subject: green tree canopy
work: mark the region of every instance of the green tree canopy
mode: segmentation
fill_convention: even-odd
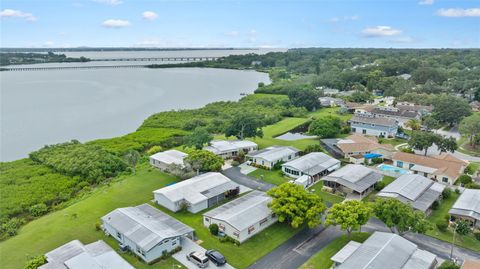
[[[242,114],[235,115],[231,121],[225,132],[225,136],[234,136],[241,140],[242,140],[248,137],[263,137],[263,133],[261,129],[263,124],[260,118],[256,115],[252,113],[240,113]]]
[[[302,89],[298,89],[289,91],[288,95],[291,102],[294,106],[301,107],[305,107],[307,110],[312,111],[318,108],[320,108],[320,104],[319,100],[321,92],[317,90],[309,88],[300,88]]]
[[[342,123],[342,122],[340,118],[332,116],[327,116],[314,120],[309,126],[309,133],[313,135],[319,136],[321,138],[334,138],[338,133],[339,135]]]
[[[188,153],[190,154],[183,161],[195,169],[203,172],[220,171],[224,163],[224,159],[222,157],[218,156],[213,153],[209,151],[203,150],[194,150]]]
[[[204,145],[211,141],[214,137],[205,129],[207,128],[197,127],[191,134],[186,136],[184,139],[185,145],[189,147],[194,147],[197,149],[202,149]]]
[[[477,144],[476,143],[477,139],[474,138],[480,134],[480,113],[476,113],[472,115],[463,119],[460,123],[459,130],[461,134],[469,138],[470,145],[475,148]]]
[[[296,184],[286,183],[271,189],[266,193],[273,198],[271,203],[269,205],[270,209],[274,212],[280,222],[284,222],[289,223],[292,227],[297,228],[305,223],[311,228],[315,227],[321,223],[321,215],[326,210],[326,206],[322,201],[320,197],[314,194],[310,193],[301,186]]]
[[[458,97],[447,95],[440,95],[435,98],[434,107],[432,114],[434,118],[443,123],[448,123],[451,127],[455,124],[460,122],[463,118],[471,114],[471,109],[468,103],[464,100]]]
[[[341,229],[346,231],[350,237],[351,232],[356,230],[360,230],[361,226],[367,223],[370,218],[372,214],[373,210],[369,205],[363,202],[356,200],[349,200],[342,203],[335,204],[329,209],[327,214],[325,223],[328,225],[339,225]]]
[[[408,142],[408,145],[412,148],[418,150],[422,150],[425,152],[425,156],[426,155],[429,148],[437,141],[438,137],[437,135],[431,132],[414,132]]]

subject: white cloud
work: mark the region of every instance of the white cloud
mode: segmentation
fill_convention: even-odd
[[[423,5],[430,5],[434,4],[435,0],[420,0],[418,3],[418,4]]]
[[[93,1],[104,4],[114,6],[124,3],[123,2],[122,0],[93,0]]]
[[[152,11],[146,11],[142,13],[142,16],[144,19],[152,21],[157,19],[158,18],[158,14]]]
[[[355,21],[360,19],[360,16],[356,15],[351,15],[353,16],[334,17],[329,20],[329,22],[333,23],[337,23],[343,21]]]
[[[35,21],[38,19],[31,13],[29,13],[23,12],[19,10],[8,9],[4,9],[4,10],[0,12],[0,17],[3,18],[20,18],[24,19],[28,21]]]
[[[362,32],[363,36],[368,37],[377,37],[394,36],[399,34],[403,31],[390,27],[391,26],[377,26],[373,27],[368,27],[362,30]]]
[[[444,8],[437,10],[437,15],[445,17],[480,17],[480,8],[470,8],[466,9],[458,8],[453,8],[443,9]]]
[[[110,19],[105,21],[101,24],[105,27],[110,28],[122,28],[127,27],[131,25],[129,21],[125,20],[117,19]]]
[[[231,37],[237,37],[240,33],[237,31],[231,31],[224,34]]]

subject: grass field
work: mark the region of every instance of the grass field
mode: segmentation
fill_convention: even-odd
[[[52,213],[29,223],[21,228],[18,235],[0,243],[0,268],[21,268],[30,257],[43,254],[74,239],[78,239],[84,243],[90,243],[106,237],[102,233],[95,230],[95,224],[101,217],[117,207],[123,207],[132,206],[147,202],[152,199],[152,191],[177,181],[173,177],[150,168],[147,162],[139,166],[137,176],[129,175],[118,178],[108,186],[100,187],[91,194],[67,208]],[[148,268],[163,269],[172,268],[173,259],[160,262],[152,266],[148,266],[138,261],[135,257],[125,254],[125,258],[137,268]],[[111,237],[107,242],[116,250],[118,245]]]
[[[342,236],[334,240],[321,250],[313,256],[305,263],[299,269],[330,269],[333,264],[333,262],[329,259],[333,256],[349,242],[352,241],[360,242],[361,243],[365,241],[370,235],[369,233],[361,233],[357,232],[352,234],[350,240],[346,235],[342,235]]]
[[[435,223],[441,221],[445,221],[445,216],[447,216],[450,209],[458,198],[459,194],[452,192],[452,196],[447,199],[442,201],[438,209],[433,211],[427,219],[434,225],[434,229],[427,232],[427,235],[448,242],[452,242],[453,238],[453,233],[450,229],[445,232],[441,232],[436,228]],[[472,234],[464,236],[456,236],[456,245],[476,251],[480,253],[480,241],[476,240]]]
[[[258,168],[254,171],[248,174],[248,175],[259,179],[276,185],[279,185],[283,183],[287,182],[292,179],[288,177],[283,174],[281,170],[267,170]]]
[[[322,192],[323,183],[324,182],[320,181],[309,188],[312,192],[316,194],[322,198],[324,202],[329,202],[333,204],[336,203],[341,203],[344,199],[343,197],[336,195],[323,191]]]
[[[229,263],[236,268],[241,269],[246,268],[257,260],[270,252],[301,230],[302,228],[294,229],[283,223],[276,223],[246,241],[239,246],[227,242],[221,243],[218,238],[210,234],[208,228],[204,227],[202,214],[210,209],[195,214],[188,212],[180,212],[174,213],[162,207],[154,205],[161,210],[193,228],[197,237],[204,242],[200,245],[206,249],[215,249],[219,251],[225,256]]]

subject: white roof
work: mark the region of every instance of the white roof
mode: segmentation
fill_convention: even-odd
[[[150,156],[150,158],[159,161],[163,163],[170,164],[174,163],[176,164],[183,165],[183,159],[189,155],[185,153],[177,150],[166,150],[168,151],[159,152]]]
[[[303,175],[298,178],[293,181],[297,183],[297,184],[301,184],[303,185],[307,184],[310,179],[310,176],[307,175]]]
[[[177,183],[154,191],[155,194],[162,194],[168,199],[173,202],[178,201],[185,200],[191,204],[196,204],[209,198],[208,191],[214,191],[218,189],[228,188],[224,190],[235,189],[238,185],[225,176],[216,172],[209,172]]]
[[[438,170],[435,168],[433,168],[416,164],[409,169],[415,171],[422,172],[430,174],[431,174]]]
[[[192,232],[193,229],[172,217],[153,207],[147,204],[143,204],[135,207],[118,208],[101,218],[103,222],[111,226],[124,236],[146,251],[148,251],[164,240],[169,238],[176,237]]]
[[[465,189],[464,191],[457,200],[454,204],[452,208],[449,212],[451,214],[459,215],[473,218],[480,221],[480,189]]]
[[[239,231],[242,231],[266,218],[273,213],[271,211],[268,207],[268,203],[273,199],[266,194],[266,193],[255,190],[232,201],[227,203],[204,214],[205,216],[226,222]]]
[[[135,269],[129,264],[109,246],[104,242],[100,240],[84,246],[79,240],[74,240],[62,246],[47,253],[46,255],[48,263],[38,268],[43,269],[81,269],[85,268],[100,269]]]
[[[281,166],[290,167],[297,170],[309,175],[313,176],[334,166],[340,164],[340,161],[336,159],[329,156],[322,152],[313,152],[308,154],[294,160],[287,162]]]
[[[250,157],[261,158],[265,160],[270,162],[274,162],[288,156],[296,153],[300,151],[299,150],[293,147],[283,146],[272,146],[262,150],[256,151],[251,153],[246,156]]]
[[[370,187],[383,178],[383,175],[370,168],[366,167],[362,165],[352,164],[347,164],[347,165],[336,171],[326,176],[321,179],[323,181],[330,181],[335,182],[358,192],[362,192]]]
[[[254,147],[258,147],[259,146],[255,143],[251,141],[245,140],[214,140],[209,143],[209,146],[205,147],[204,146],[204,150],[207,150],[217,154],[234,151],[246,148]]]
[[[342,263],[350,256],[351,256],[353,252],[357,250],[361,245],[361,243],[354,241],[349,241],[347,245],[346,245],[331,258],[331,260],[337,263]]]

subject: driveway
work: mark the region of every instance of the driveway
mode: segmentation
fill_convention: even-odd
[[[190,269],[198,269],[199,267],[186,259],[186,255],[194,251],[197,251],[205,253],[206,250],[202,247],[191,240],[191,239],[184,237],[182,243],[182,249],[181,251],[174,254],[171,256],[174,258],[185,266]],[[209,262],[208,268],[232,269],[234,269],[235,268],[230,265],[228,263],[222,266],[217,267],[216,265],[211,262]]]
[[[240,172],[243,174],[247,175],[252,172],[256,170],[257,170],[257,168],[249,165],[246,162],[241,164],[238,167],[240,168]]]
[[[262,181],[246,175],[242,174],[240,168],[238,167],[234,167],[227,169],[220,172],[233,181],[241,185],[243,185],[251,189],[264,191],[265,192],[274,187],[276,187],[275,185]]]

